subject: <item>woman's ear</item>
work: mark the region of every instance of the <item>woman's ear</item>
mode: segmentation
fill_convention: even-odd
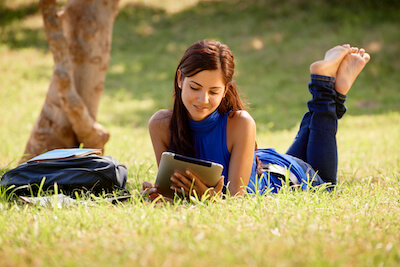
[[[182,88],[183,78],[183,77],[182,73],[180,69],[178,69],[177,72],[177,83],[179,88]]]

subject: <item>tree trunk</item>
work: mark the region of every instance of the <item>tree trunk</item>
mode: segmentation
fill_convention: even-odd
[[[29,138],[22,161],[26,160],[51,149],[77,147],[82,144],[86,147],[104,149],[104,145],[109,139],[109,133],[96,120],[99,103],[104,86],[105,78],[110,59],[110,55],[113,23],[118,13],[118,0],[70,0],[62,10],[58,13],[56,0],[41,0],[39,4],[43,17],[44,27],[54,62],[53,74],[48,92],[42,109]]]

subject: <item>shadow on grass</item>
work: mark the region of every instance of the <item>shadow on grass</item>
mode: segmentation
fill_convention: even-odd
[[[0,42],[6,45],[12,49],[19,49],[29,47],[34,47],[38,49],[44,50],[48,50],[48,45],[45,39],[45,35],[43,30],[38,30],[34,29],[24,28],[20,26],[20,22],[28,17],[39,13],[38,2],[28,3],[17,8],[10,8],[6,7],[4,3],[0,1]]]
[[[247,96],[251,107],[250,111],[259,125],[267,125],[270,130],[280,130],[294,127],[299,121],[306,110],[306,103],[309,97],[307,89],[309,63],[322,58],[325,51],[334,45],[345,42],[374,48],[371,61],[356,83],[347,104],[353,115],[376,114],[399,110],[400,96],[396,89],[400,79],[397,74],[400,70],[400,51],[398,44],[400,33],[397,20],[397,11],[400,4],[395,1],[330,1],[326,4],[321,1],[235,0],[231,1],[207,1],[176,14],[168,14],[163,10],[136,4],[126,5],[121,9],[114,26],[110,68],[107,75],[105,95],[115,103],[133,103],[115,108],[113,104],[103,108],[99,112],[107,112],[111,123],[123,126],[132,125],[143,127],[154,112],[161,108],[170,108],[174,74],[179,59],[189,45],[196,41],[204,39],[216,39],[228,44],[235,54],[236,66],[236,80]],[[15,11],[8,10],[0,5],[0,15],[8,13],[0,22],[3,28],[1,41],[13,50],[31,46],[48,51],[48,46],[42,31],[15,27],[7,30],[7,25],[38,11],[37,6],[30,5]],[[146,106],[139,103],[151,103]]]
[[[3,27],[13,22],[14,21],[20,20],[30,15],[37,13],[39,10],[38,4],[36,3],[32,3],[21,6],[16,9],[7,8],[3,2],[0,2],[0,27]]]

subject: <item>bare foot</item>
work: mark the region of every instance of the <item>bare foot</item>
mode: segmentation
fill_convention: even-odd
[[[370,60],[370,54],[366,53],[364,49],[360,49],[359,51],[346,55],[339,66],[337,73],[336,72],[335,90],[341,94],[346,95],[350,89],[355,80],[364,67]]]
[[[346,45],[336,46],[327,51],[325,54],[324,60],[316,61],[310,65],[310,73],[313,74],[322,75],[327,76],[334,77],[338,69],[340,64],[347,54],[357,52],[357,48],[352,47],[348,44],[344,44]]]

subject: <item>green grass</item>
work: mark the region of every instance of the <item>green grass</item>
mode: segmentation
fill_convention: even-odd
[[[115,206],[102,202],[92,205],[83,203],[61,208],[23,205],[19,200],[8,201],[4,191],[0,191],[0,266],[87,266],[91,265],[186,266],[396,266],[400,264],[400,104],[400,57],[398,16],[399,4],[392,1],[317,1],[238,0],[226,1],[187,1],[187,6],[182,6],[180,1],[141,1],[121,1],[121,8],[114,27],[111,61],[98,117],[100,122],[112,133],[105,152],[125,164],[129,171],[128,188],[134,192],[143,180],[153,181],[157,170],[147,129],[147,121],[157,109],[171,107],[172,82],[176,65],[186,47],[197,40],[213,38],[228,44],[234,52],[236,59],[236,80],[249,100],[250,111],[257,123],[258,147],[274,147],[282,153],[290,145],[309,98],[307,88],[309,63],[321,58],[326,50],[335,44],[350,43],[370,50],[372,59],[355,84],[347,99],[348,112],[340,122],[338,136],[340,184],[333,194],[283,191],[279,194],[226,200],[215,203],[182,203],[174,205],[157,205],[141,202],[136,197],[127,203]],[[16,166],[44,100],[49,84],[53,66],[36,1],[6,1],[0,4],[0,174]]]

